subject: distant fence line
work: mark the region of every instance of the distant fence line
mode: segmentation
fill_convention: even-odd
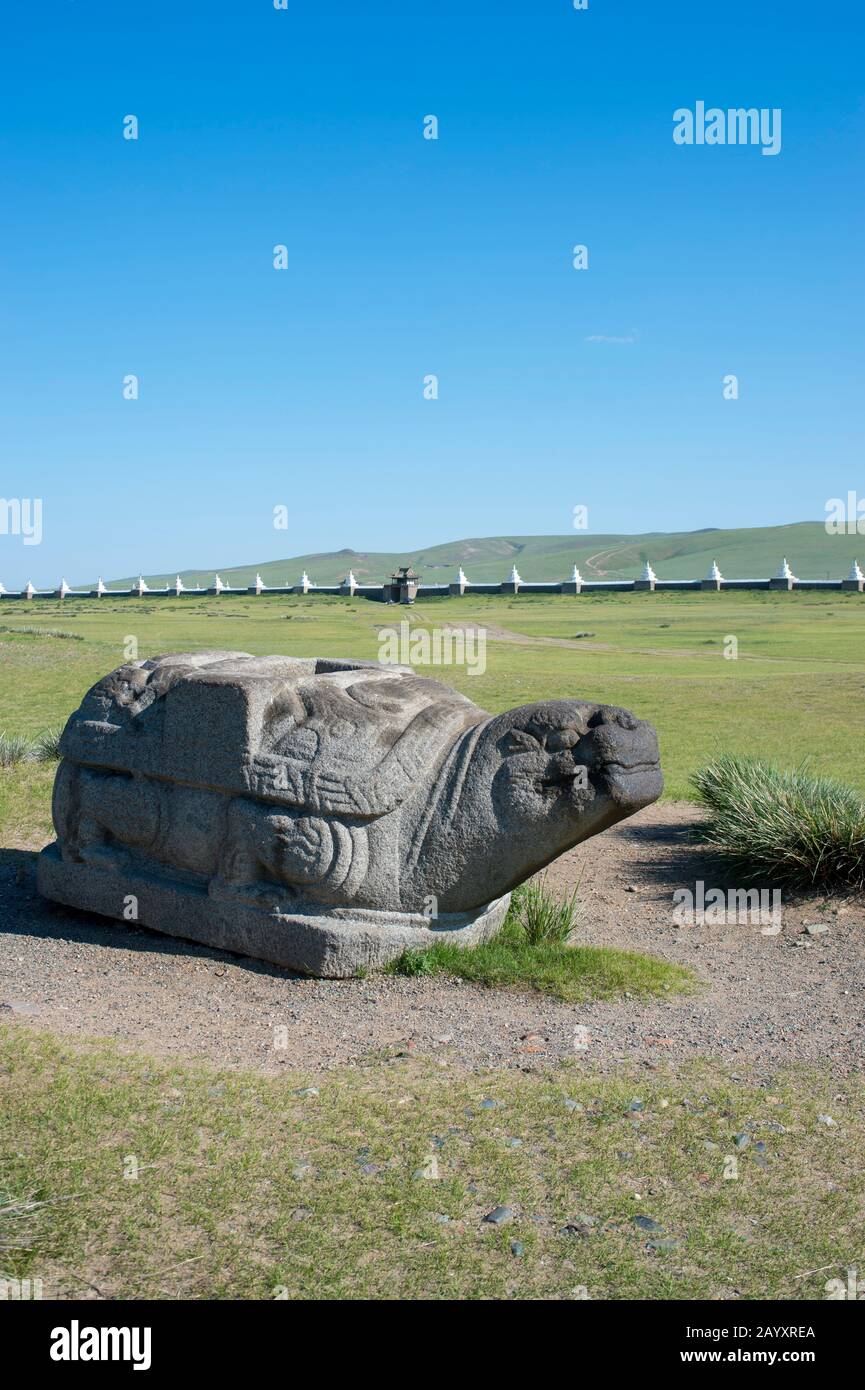
[[[394,576],[392,580],[377,584],[359,583],[351,571],[339,584],[315,585],[304,572],[298,584],[281,586],[264,585],[259,574],[251,586],[230,586],[216,575],[212,586],[185,586],[179,576],[173,584],[151,588],[141,577],[128,589],[108,588],[100,578],[95,589],[74,589],[63,580],[56,589],[37,589],[30,583],[21,591],[8,591],[0,582],[0,601],[54,599],[97,599],[101,598],[244,595],[301,595],[314,594],[364,598],[382,602],[412,602],[416,599],[471,594],[559,594],[578,595],[599,592],[663,591],[810,590],[849,591],[864,593],[865,575],[855,560],[846,579],[800,579],[794,574],[785,557],[775,576],[755,579],[726,579],[714,561],[705,579],[660,579],[648,563],[639,579],[623,580],[585,580],[576,565],[567,581],[524,582],[514,565],[507,581],[472,583],[460,568],[455,581],[441,584],[422,584],[416,576]]]

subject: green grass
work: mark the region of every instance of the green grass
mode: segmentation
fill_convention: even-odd
[[[84,640],[82,635],[64,630],[45,628],[28,624],[21,623],[13,625],[0,625],[0,633],[8,633],[23,634],[31,636],[70,640]]]
[[[515,919],[527,944],[535,946],[545,945],[566,946],[575,928],[578,913],[577,902],[579,891],[579,882],[568,898],[561,899],[547,886],[546,875],[519,885],[511,896],[510,913]]]
[[[553,942],[531,943],[517,924],[509,923],[491,942],[469,949],[443,943],[424,951],[407,951],[388,967],[391,973],[409,976],[444,974],[499,988],[530,988],[571,1003],[593,998],[621,997],[625,994],[648,996],[688,988],[694,979],[686,970],[655,958],[628,951],[604,947],[568,946]]]
[[[43,762],[56,760],[60,757],[59,749],[62,727],[57,726],[40,733],[34,741],[20,734],[9,735],[0,730],[0,768],[8,768],[36,760]]]
[[[687,970],[642,954],[610,948],[568,945],[574,924],[576,891],[570,899],[560,900],[541,882],[534,880],[515,890],[505,923],[494,939],[477,947],[464,948],[443,941],[427,949],[405,952],[387,967],[389,973],[408,977],[449,975],[492,987],[532,989],[569,1002],[629,995],[648,996],[691,988],[695,979]]]
[[[34,755],[34,750],[32,742],[21,734],[8,734],[4,731],[0,731],[0,768],[10,768],[20,763],[32,760]]]
[[[752,879],[767,876],[772,881],[799,889],[860,890],[865,886],[865,802],[856,792],[832,779],[813,776],[803,770],[782,770],[761,759],[724,756],[697,772],[693,782],[709,814],[695,829],[695,836],[721,854],[731,867]]]
[[[692,1066],[675,1077],[662,1073],[600,1077],[576,1062],[549,1073],[456,1074],[408,1057],[318,1076],[267,1077],[170,1064],[99,1046],[72,1045],[16,1027],[0,1028],[0,1240],[16,1243],[0,1255],[0,1275],[43,1280],[43,1297],[176,1298],[271,1299],[283,1291],[291,1299],[716,1299],[823,1299],[825,1281],[863,1263],[865,1087],[861,1078],[845,1081],[792,1073],[766,1089],[707,1066]],[[499,1204],[512,1208],[512,1222],[495,1228],[482,1218]],[[646,1233],[633,1220],[648,1215],[661,1229]],[[734,1137],[745,1130],[752,1143],[738,1150]],[[312,1081],[320,1094],[297,1094]]]
[[[33,742],[33,754],[36,760],[42,762],[50,762],[58,760],[60,756],[60,742],[63,731],[63,725],[58,725],[42,731]]]
[[[56,768],[55,764],[28,762],[10,767],[0,767],[0,848],[26,848],[39,847],[53,837],[51,821],[51,795]]]

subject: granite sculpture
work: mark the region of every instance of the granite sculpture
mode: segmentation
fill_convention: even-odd
[[[543,701],[491,716],[454,690],[407,667],[352,661],[209,651],[128,662],[95,684],[65,727],[52,802],[57,840],[40,854],[37,882],[43,895],[65,904],[260,958],[314,975],[346,976],[442,938],[474,945],[500,928],[512,888],[566,850],[654,801],[663,789],[653,728],[622,709],[571,699]]]

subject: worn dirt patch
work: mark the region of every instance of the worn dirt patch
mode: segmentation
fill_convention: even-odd
[[[33,852],[0,850],[0,1017],[64,1034],[109,1037],[131,1048],[274,1072],[285,1066],[320,1070],[357,1062],[383,1050],[435,1055],[443,1065],[477,1068],[533,1068],[569,1058],[609,1071],[634,1060],[649,1067],[697,1055],[716,1056],[727,1064],[770,1076],[781,1064],[824,1062],[840,1073],[861,1069],[865,1056],[861,1002],[865,980],[865,904],[862,899],[784,903],[781,933],[767,937],[758,925],[676,927],[671,893],[696,881],[722,882],[687,836],[698,810],[681,803],[652,807],[563,856],[547,870],[550,884],[565,893],[579,881],[582,908],[577,941],[644,951],[691,968],[703,983],[697,995],[570,1005],[533,993],[510,993],[443,979],[374,977],[355,981],[314,981],[263,964],[48,904],[35,891]],[[826,923],[827,932],[809,936],[804,923]]]

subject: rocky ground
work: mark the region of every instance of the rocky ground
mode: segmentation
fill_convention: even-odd
[[[253,961],[49,905],[36,894],[32,851],[0,850],[0,1019],[85,1037],[109,1037],[135,1049],[275,1072],[284,1066],[313,1073],[389,1051],[434,1055],[443,1067],[534,1068],[568,1057],[608,1072],[634,1060],[650,1068],[694,1055],[716,1057],[733,1067],[768,1077],[780,1064],[825,1063],[841,1074],[861,1068],[865,1059],[862,1001],[865,978],[865,899],[784,902],[780,932],[766,935],[760,925],[678,926],[673,920],[672,892],[701,878],[710,885],[721,881],[687,837],[697,809],[680,803],[653,807],[562,857],[547,871],[551,885],[564,892],[580,883],[578,941],[644,951],[691,968],[701,985],[692,995],[567,1006],[536,993],[508,993],[440,979],[375,977],[356,981],[314,981]]]

